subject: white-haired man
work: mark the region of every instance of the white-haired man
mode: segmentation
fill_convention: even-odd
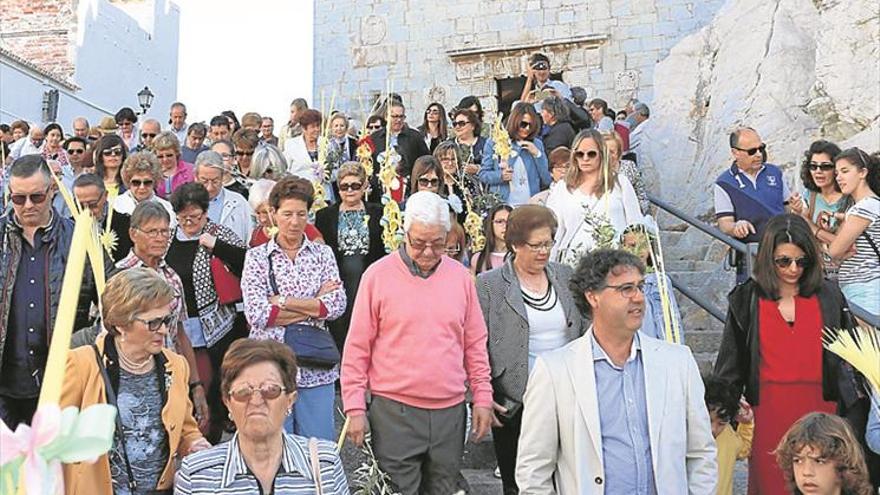
[[[352,320],[343,355],[341,381],[344,410],[350,419],[349,437],[359,446],[364,440],[368,408],[373,448],[380,465],[401,493],[454,493],[463,451],[466,425],[465,382],[469,383],[473,396],[473,437],[477,440],[487,433],[492,421],[492,393],[487,348],[487,332],[473,281],[465,267],[444,255],[446,236],[451,226],[447,203],[435,193],[423,191],[409,197],[404,220],[405,242],[400,249],[371,265],[363,275],[353,309]],[[367,390],[372,398],[369,408],[366,403]]]
[[[216,224],[223,225],[230,229],[244,242],[249,243],[253,228],[252,218],[253,213],[246,199],[241,195],[223,187],[228,175],[221,155],[217,151],[205,150],[197,156],[195,166],[195,179],[205,187],[209,194],[210,200],[207,214],[210,220]]]

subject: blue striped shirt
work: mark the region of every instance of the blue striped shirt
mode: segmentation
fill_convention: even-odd
[[[264,493],[256,477],[249,469],[239,447],[237,432],[230,441],[190,455],[184,459],[176,475],[174,491],[175,495],[202,494],[247,494]],[[270,493],[277,495],[303,495],[316,493],[316,486],[312,474],[307,438],[284,433],[283,438],[283,447],[281,464],[274,480],[274,485]],[[323,493],[327,495],[349,495],[349,489],[341,461],[332,442],[318,440],[318,455]]]

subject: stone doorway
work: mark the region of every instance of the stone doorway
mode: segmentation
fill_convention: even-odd
[[[516,77],[495,78],[496,86],[496,90],[497,110],[502,114],[505,119],[509,115],[512,104],[520,98],[527,79],[524,75]],[[562,81],[562,73],[559,72],[550,74],[550,79]]]

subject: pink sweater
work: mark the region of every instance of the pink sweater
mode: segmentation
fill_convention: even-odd
[[[346,414],[365,414],[365,392],[369,389],[372,394],[424,409],[439,409],[453,406],[465,400],[466,381],[472,390],[475,406],[492,407],[492,393],[487,347],[487,330],[479,304],[473,279],[465,267],[444,256],[436,271],[427,279],[412,275],[397,251],[372,264],[363,275],[355,302],[342,361],[341,378],[343,404]]]

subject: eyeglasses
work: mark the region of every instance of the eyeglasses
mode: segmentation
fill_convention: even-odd
[[[393,114],[390,116],[392,120],[400,120],[405,119],[406,115],[404,114],[396,114],[398,115]]]
[[[120,156],[124,153],[121,147],[115,147],[108,149],[104,149],[101,153],[103,157],[116,156]]]
[[[141,232],[149,238],[153,239],[160,238],[166,238],[170,236],[171,231],[168,229],[157,229],[143,230],[138,228],[137,230]]]
[[[373,131],[378,130],[382,128],[382,125],[380,124],[372,124],[366,127],[370,130]]]
[[[761,144],[760,146],[753,148],[745,149],[737,147],[733,148],[746,153],[750,156],[752,156],[759,151],[763,153],[766,149],[766,144]]]
[[[352,192],[356,191],[360,191],[363,186],[363,184],[359,182],[349,183],[339,184],[339,189],[341,192],[352,191]]]
[[[530,129],[532,124],[530,122],[522,121],[519,124],[519,129],[525,130],[526,129]]]
[[[130,182],[131,187],[134,188],[147,187],[152,188],[154,184],[154,180],[150,179],[142,180],[135,179],[131,179]]]
[[[435,187],[439,186],[439,182],[440,182],[438,178],[434,178],[428,179],[430,178],[420,177],[417,182],[420,187]]]
[[[149,139],[155,138],[158,135],[155,133],[141,133],[141,137]]]
[[[541,243],[530,243],[526,242],[525,244],[531,252],[538,253],[545,252],[550,252],[554,244],[552,241],[548,241]]]
[[[538,62],[531,67],[536,70],[548,70],[550,65],[544,62]]]
[[[12,193],[9,197],[13,204],[20,206],[25,205],[28,200],[35,205],[42,204],[47,198],[50,189],[47,189],[44,193],[26,194],[18,194]]]
[[[204,211],[200,212],[200,213],[192,215],[178,215],[178,218],[181,224],[194,224],[198,222],[204,215]]]
[[[406,235],[408,240],[411,247],[417,251],[423,251],[430,248],[432,252],[436,253],[441,251],[445,251],[446,246],[445,239],[436,240],[430,243],[420,240],[413,240],[411,236],[407,233]]]
[[[145,320],[138,317],[133,317],[133,320],[143,323],[151,332],[156,332],[160,330],[163,326],[169,328],[174,321],[175,315],[171,314],[167,315],[150,320]]]
[[[445,249],[445,253],[450,256],[454,256],[460,254],[461,250],[461,244],[457,244],[453,246],[447,246]]]
[[[589,159],[595,159],[599,156],[599,152],[595,150],[590,150],[586,152],[580,151],[575,151],[574,156],[576,160],[584,160],[585,157]]]
[[[86,209],[94,209],[98,207],[101,202],[103,198],[103,194],[102,197],[96,200],[88,202],[80,202],[81,206]]]
[[[127,127],[132,125],[132,122],[128,121],[124,121],[120,122],[117,122],[118,125],[122,127]]]
[[[602,289],[608,288],[616,290],[621,295],[626,298],[630,298],[634,297],[638,293],[644,293],[645,281],[641,280],[640,282],[636,283],[629,283],[617,285],[605,285]]]
[[[439,109],[435,108],[431,108],[427,110],[426,109],[426,114],[439,114],[441,113]]]
[[[208,179],[198,178],[197,181],[201,184],[205,186],[213,185],[214,187],[219,186],[223,183],[221,178],[212,179]]]
[[[166,154],[160,154],[162,155],[157,154],[156,157],[160,161],[164,160],[177,159],[177,155],[173,153],[170,153]]]
[[[236,150],[235,155],[239,157],[248,156],[252,156],[254,153],[254,151],[237,151]]]
[[[469,124],[469,121],[465,120],[461,121],[457,120],[452,123],[454,128],[460,128],[465,126]]]
[[[804,268],[810,265],[810,260],[806,257],[792,258],[787,256],[783,256],[774,259],[774,262],[777,267],[781,269],[790,267],[793,261],[798,268]]]
[[[820,170],[824,172],[830,171],[834,170],[834,164],[830,162],[809,162],[809,170],[814,171]]]
[[[85,149],[75,148],[71,149],[68,149],[67,152],[69,155],[74,154],[83,154],[85,151]]]
[[[249,402],[255,393],[259,393],[262,399],[267,401],[276,399],[280,396],[282,392],[287,392],[286,388],[278,384],[270,383],[265,383],[258,388],[256,388],[250,385],[245,385],[228,393],[230,397],[237,402],[244,403]]]

